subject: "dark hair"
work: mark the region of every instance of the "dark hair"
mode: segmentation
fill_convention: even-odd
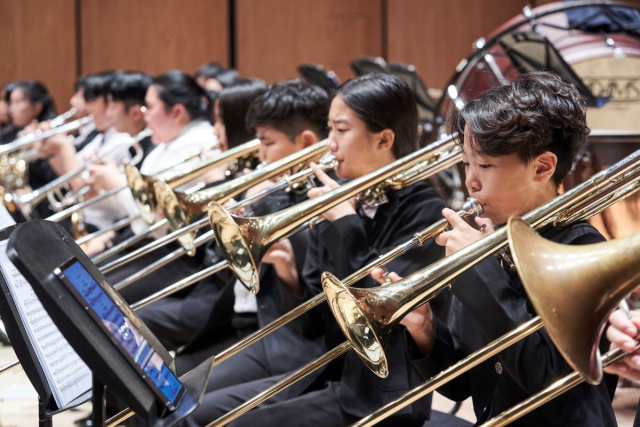
[[[253,100],[260,95],[266,92],[267,88],[267,84],[262,80],[256,78],[242,79],[238,84],[224,89],[219,94],[218,99],[220,116],[225,125],[228,147],[231,148],[250,140],[254,137],[246,128],[245,123],[245,118],[250,105]]]
[[[223,66],[217,63],[205,63],[197,70],[195,74],[195,78],[202,76],[208,79],[211,78],[217,78],[217,76],[221,74],[226,70]]]
[[[348,107],[352,109],[365,124],[370,132],[380,132],[387,128],[391,130],[396,134],[391,153],[397,158],[401,158],[415,151],[418,147],[418,122],[416,102],[413,93],[407,84],[401,79],[393,75],[380,73],[373,73],[354,78],[346,82],[339,87],[336,94],[343,100]]]
[[[497,157],[516,153],[526,166],[532,159],[546,151],[554,153],[558,159],[553,179],[557,187],[571,170],[573,159],[584,145],[590,130],[586,124],[586,108],[585,101],[576,88],[553,73],[543,71],[523,74],[514,80],[490,89],[458,111],[450,118],[450,127],[458,132],[457,143],[463,145],[465,127],[468,127],[472,140],[467,142],[473,151],[486,156]]]
[[[237,70],[233,69],[228,69],[214,78],[220,83],[223,88],[227,88],[240,82],[241,78],[240,79],[240,74]]]
[[[125,112],[134,105],[144,105],[145,97],[148,88],[151,84],[152,79],[150,75],[145,73],[133,71],[120,71],[115,73],[109,92],[113,101],[119,102],[123,102],[125,107]]]
[[[159,98],[165,103],[167,111],[171,109],[174,105],[180,104],[184,106],[191,120],[195,120],[201,118],[211,121],[211,108],[209,96],[205,90],[199,86],[193,78],[187,74],[181,71],[173,70],[155,77],[152,81],[152,85],[156,88]]]
[[[0,93],[3,93],[4,98],[5,102],[9,103],[12,90],[15,88],[18,82],[13,81],[15,82],[9,82],[3,85],[1,89],[0,88]]]
[[[11,91],[18,89],[22,90],[25,96],[29,100],[31,104],[35,104],[39,103],[43,106],[37,118],[39,122],[51,119],[57,116],[54,103],[45,86],[41,83],[35,80],[28,80],[26,81],[22,81],[16,82]]]
[[[79,90],[84,89],[85,82],[86,80],[86,76],[79,76],[74,83],[74,93],[78,92]]]
[[[318,86],[303,83],[298,80],[291,80],[271,85],[266,92],[255,99],[250,105],[246,118],[246,128],[254,135],[257,127],[268,125],[284,133],[292,141],[302,132],[307,129],[311,130],[321,138],[325,138],[327,134],[327,122],[329,106],[329,98],[326,92]]]
[[[85,101],[93,101],[101,97],[106,101],[115,75],[115,71],[107,71],[88,75],[84,79],[83,86],[84,90],[83,95]]]

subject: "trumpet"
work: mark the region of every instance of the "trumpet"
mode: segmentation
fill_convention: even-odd
[[[45,131],[36,131],[15,140],[7,144],[0,146],[0,156],[6,156],[11,155],[34,143],[51,137],[60,134],[70,132],[77,130],[83,126],[93,122],[93,116],[90,115],[50,129]]]
[[[141,132],[129,143],[118,146],[101,154],[86,162],[81,166],[63,175],[46,185],[29,193],[22,195],[17,195],[13,193],[5,194],[3,202],[11,212],[15,212],[19,210],[27,219],[36,205],[46,198],[50,192],[57,191],[65,186],[75,178],[85,171],[86,167],[124,150],[127,150],[134,145],[138,145],[139,141],[149,135],[150,131],[146,130]],[[87,190],[80,190],[77,194],[82,195]]]
[[[481,260],[507,246],[507,227],[500,229],[459,251],[395,283],[369,289],[349,288],[329,272],[322,273],[322,281],[325,295],[336,320],[348,340],[278,382],[269,388],[212,423],[208,427],[227,424],[249,410],[353,348],[371,372],[385,378],[389,373],[384,347],[392,331],[404,316],[449,287],[455,277]],[[538,230],[567,225],[575,221],[593,216],[615,203],[637,192],[640,188],[640,149],[634,153],[565,193],[556,197],[523,217],[524,221]],[[539,323],[532,321],[517,329],[518,333],[531,333],[543,326],[539,318]],[[591,366],[582,358],[575,363],[581,371],[589,374],[596,380]],[[514,336],[508,336],[508,342],[513,342]],[[463,369],[458,366],[454,369],[459,372]],[[589,362],[594,358],[586,357]]]

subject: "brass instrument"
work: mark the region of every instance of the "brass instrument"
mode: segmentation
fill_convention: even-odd
[[[81,166],[59,177],[48,184],[29,193],[21,195],[12,194],[5,194],[3,202],[11,212],[14,212],[19,209],[25,217],[28,218],[34,207],[50,194],[48,193],[61,189],[86,170],[86,166],[95,163],[135,145],[139,145],[139,141],[150,134],[150,131],[146,130],[141,132],[129,143],[115,147],[97,156],[86,162]],[[76,194],[81,195],[87,191],[80,189]]]
[[[67,133],[77,130],[83,126],[93,122],[93,116],[87,116],[45,131],[37,131],[24,136],[4,145],[0,146],[0,156],[5,156],[12,155],[22,150],[29,145],[62,133]]]
[[[507,246],[507,231],[504,227],[451,255],[395,283],[368,289],[349,288],[328,272],[323,273],[323,288],[330,307],[340,327],[348,340],[284,378],[269,388],[212,423],[208,427],[227,424],[241,415],[352,348],[368,367],[378,376],[385,377],[389,374],[384,347],[391,332],[404,316],[450,286],[455,277],[481,260]],[[574,188],[533,210],[522,219],[539,230],[566,225],[578,220],[588,218],[640,190],[640,154],[639,150]],[[492,349],[518,339],[523,332],[531,333],[543,326],[541,319],[534,319],[512,333],[489,345]],[[456,365],[454,371],[460,373],[473,367]],[[584,366],[582,370],[589,373],[589,366]],[[464,360],[468,364],[474,361]]]
[[[73,109],[53,119],[50,125],[51,129],[45,131],[37,130],[21,137],[7,144],[0,146],[0,183],[2,186],[0,189],[0,196],[4,197],[4,194],[10,193],[27,185],[27,177],[29,164],[39,158],[39,151],[35,149],[24,151],[28,146],[38,141],[48,138],[57,134],[64,133],[76,130],[85,125],[93,120],[92,116],[83,118],[66,124],[63,124],[70,112],[76,113]]]
[[[278,175],[292,168],[302,168],[309,162],[318,160],[327,150],[327,141],[323,140],[290,156],[272,163],[253,172],[226,183],[207,189],[188,194],[184,193],[174,193],[167,184],[160,182],[154,184],[156,196],[170,225],[171,229],[175,231],[181,229],[205,216],[209,203],[216,202],[222,204],[260,182]],[[179,239],[180,243],[189,251],[193,250],[193,241],[195,237],[193,233],[183,234]]]
[[[423,245],[427,241],[450,229],[450,223],[443,219],[414,234],[413,238],[382,255],[343,280],[344,286],[351,286],[371,273],[373,269],[383,266],[402,255],[414,247]],[[257,331],[244,338],[218,354],[214,358],[214,366],[224,361],[275,331],[325,301],[326,297],[324,292],[311,298],[292,310],[269,323]],[[474,198],[469,198],[463,205],[461,209],[457,214],[468,222],[482,215],[482,207]]]
[[[363,200],[374,200],[382,196],[387,189],[401,188],[422,179],[427,175],[431,175],[436,167],[439,171],[447,168],[458,162],[461,156],[461,149],[455,146],[453,137],[449,136],[366,175],[353,180],[323,195],[303,202],[273,214],[260,217],[250,217],[242,218],[232,215],[219,203],[212,203],[209,207],[209,218],[215,237],[224,257],[229,263],[235,274],[247,289],[254,293],[258,292],[259,286],[258,271],[257,267],[265,253],[274,243],[324,212],[356,195]]]
[[[482,425],[494,427],[506,425],[572,387],[586,380],[591,384],[598,384],[601,380],[603,367],[624,356],[623,350],[613,350],[601,358],[598,347],[599,339],[609,314],[618,303],[640,283],[640,234],[607,242],[581,246],[571,246],[555,243],[543,238],[529,228],[524,221],[512,218],[506,228],[512,256],[523,285],[538,316],[472,354],[354,424],[359,427],[372,426],[406,406],[434,391],[440,386],[494,356],[507,347],[531,334],[544,326],[558,350],[575,372]]]
[[[167,171],[162,171],[150,176],[143,176],[135,166],[131,165],[125,165],[125,172],[127,179],[128,185],[138,206],[142,217],[147,223],[152,224],[155,220],[155,212],[157,203],[153,189],[154,182],[164,182],[172,189],[182,185],[211,170],[225,163],[236,161],[243,158],[248,158],[254,156],[257,152],[260,146],[260,141],[255,139],[236,147],[228,150],[216,156],[202,160],[195,164],[178,168],[173,168]]]
[[[176,230],[150,244],[112,262],[104,266],[101,271],[108,272],[155,250],[178,239],[189,255],[193,255],[195,247],[193,232],[208,225],[208,219],[204,218],[180,228],[181,220],[186,214],[191,220],[197,219],[199,215],[203,216],[210,199],[215,198],[226,201],[265,180],[273,177],[297,165],[303,164],[320,156],[327,150],[325,140],[316,144],[231,181],[219,185],[214,187],[193,193],[187,194],[191,206],[187,212],[181,210],[173,191],[167,184],[160,182],[154,183],[154,190],[156,198],[165,213],[165,219],[155,224],[151,228],[169,223],[175,224]],[[100,263],[115,253],[144,238],[150,231],[146,231],[93,258],[94,263]]]
[[[278,183],[226,208],[230,212],[250,205],[282,189],[288,190],[296,189],[298,185],[310,179],[314,172],[309,168],[292,175],[287,175]],[[222,269],[227,267],[227,262],[223,261],[203,271],[194,274],[145,299],[147,305],[186,287]],[[115,290],[119,290],[140,279],[188,253],[185,248],[181,247],[114,285]],[[166,236],[170,240],[175,236],[188,231],[208,225],[208,218],[205,218]],[[320,169],[325,171],[335,167],[335,157],[325,154],[318,165]],[[193,244],[194,249],[213,239],[213,234],[211,230],[194,239]],[[148,247],[158,247],[158,243],[165,243],[160,239]],[[112,265],[107,265],[104,270],[110,269]],[[115,262],[128,261],[124,258]],[[145,248],[140,249],[144,252]]]

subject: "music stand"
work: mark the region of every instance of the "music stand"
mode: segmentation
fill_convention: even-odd
[[[180,378],[185,388],[185,393],[175,410],[167,414],[164,406],[142,376],[76,298],[58,276],[52,272],[74,257],[98,283],[107,282],[105,278],[64,229],[59,224],[43,220],[33,220],[22,224],[11,234],[7,250],[9,258],[30,284],[54,323],[93,373],[94,425],[99,426],[104,425],[104,385],[122,402],[127,405],[150,426],[172,426],[182,420],[198,406],[202,398],[212,364],[208,360]],[[141,335],[169,368],[173,368],[173,359],[150,331],[137,317],[122,298],[113,290],[108,295],[116,304],[135,324]]]
[[[0,273],[0,317],[3,321],[13,349],[17,356],[23,369],[38,395],[39,407],[39,427],[48,427],[52,425],[52,416],[86,402],[91,396],[91,391],[86,392],[64,407],[58,407],[42,367],[24,325],[20,319],[17,307],[3,275]],[[0,241],[7,240],[12,232],[19,226],[14,224],[13,226],[0,230]]]

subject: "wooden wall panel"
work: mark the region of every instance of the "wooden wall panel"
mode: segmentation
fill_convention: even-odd
[[[388,61],[393,62],[405,62],[415,65],[425,82],[430,88],[441,89],[446,83],[460,61],[471,53],[472,43],[481,37],[485,37],[500,25],[520,12],[530,0],[428,0],[388,0],[387,26],[388,30]]]
[[[60,112],[69,108],[69,101],[76,72],[75,7],[75,0],[1,0],[0,5],[0,16],[2,20],[0,27],[0,85],[15,80],[37,79],[44,83],[51,93]]]
[[[110,69],[121,69],[142,70],[155,75],[171,69],[179,69],[192,73],[203,63],[212,61],[227,65],[229,56],[229,33],[228,0],[112,0],[108,1],[96,0],[81,0],[81,31],[82,73],[89,73]]]
[[[296,66],[305,62],[314,62],[336,72],[342,80],[353,76],[348,63],[354,58],[361,55],[369,55],[378,56],[382,54],[382,0],[236,0],[237,21],[236,30],[237,43],[236,56],[237,67],[243,75],[260,77],[270,82],[297,76]]]

